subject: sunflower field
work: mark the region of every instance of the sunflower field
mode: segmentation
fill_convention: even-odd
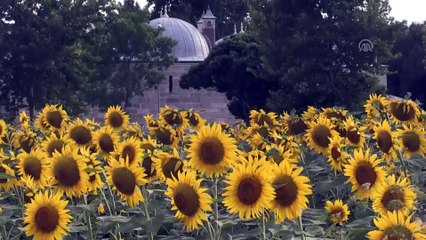
[[[246,239],[331,239],[426,240],[426,141],[425,137],[426,113],[411,99],[392,99],[379,95],[371,95],[365,106],[365,111],[351,113],[338,107],[318,109],[310,106],[301,116],[291,113],[278,114],[271,112],[251,110],[249,123],[242,122],[233,126],[218,122],[210,123],[193,110],[182,110],[164,107],[157,116],[145,115],[142,126],[135,122],[119,107],[110,107],[105,114],[105,121],[101,123],[88,119],[70,118],[61,105],[45,105],[33,123],[23,111],[15,125],[0,119],[0,239]]]

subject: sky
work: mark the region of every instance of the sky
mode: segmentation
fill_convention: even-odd
[[[418,22],[423,23],[421,22],[426,21],[426,0],[389,0],[392,9],[391,14],[395,19],[400,21],[405,20],[409,21],[407,22],[409,23],[414,22]],[[142,6],[146,5],[146,0],[136,0]]]

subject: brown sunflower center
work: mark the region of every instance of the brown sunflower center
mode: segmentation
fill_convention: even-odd
[[[386,131],[382,131],[378,133],[377,139],[377,143],[380,150],[385,153],[389,153],[390,150],[393,145],[392,138],[389,132]]]
[[[361,139],[361,136],[356,128],[352,129],[346,132],[346,135],[349,141],[353,144],[359,144]]]
[[[155,150],[155,146],[149,143],[143,143],[145,144],[141,144],[141,149],[146,150],[150,150],[151,152]]]
[[[269,126],[273,124],[273,119],[272,121],[271,117],[266,114],[261,114],[257,122],[258,125],[262,126],[266,123]]]
[[[256,203],[260,197],[262,192],[262,186],[260,182],[257,178],[250,176],[252,177],[247,177],[241,180],[241,181],[238,186],[237,195],[239,199],[242,203],[246,205],[250,205]]]
[[[25,173],[25,174],[29,175],[35,179],[36,180],[40,179],[42,166],[40,161],[38,158],[32,157],[30,157],[24,160],[23,168]]]
[[[98,143],[100,148],[103,152],[108,153],[112,152],[114,149],[114,144],[112,138],[109,134],[105,133],[103,133],[100,137],[98,141]]]
[[[108,117],[110,125],[114,128],[118,128],[122,126],[124,122],[124,119],[121,113],[114,111],[116,112],[111,112]]]
[[[113,182],[118,191],[126,195],[132,195],[135,189],[136,185],[136,178],[134,174],[129,169],[125,167],[120,167],[122,168],[117,168],[113,170],[112,177]]]
[[[199,122],[199,121],[198,117],[194,114],[193,113],[188,117],[189,123],[193,126],[198,126]]]
[[[397,210],[404,208],[404,191],[402,187],[401,186],[393,185],[392,187],[391,185],[387,191],[386,190],[382,198],[381,202],[385,207],[388,211],[392,211]]]
[[[171,145],[173,142],[173,138],[172,133],[168,130],[164,128],[159,128],[154,131],[157,139],[159,142],[165,145]]]
[[[164,118],[166,122],[170,125],[181,125],[183,121],[182,120],[181,116],[178,111],[176,111],[172,110],[174,111],[169,111],[164,114]]]
[[[181,212],[185,215],[188,216],[194,216],[198,209],[200,204],[199,199],[199,197],[197,193],[193,188],[186,184],[180,184],[174,191],[174,195],[173,199],[176,206],[179,210]]]
[[[121,157],[126,160],[128,159],[129,163],[132,163],[134,160],[135,162],[136,150],[133,146],[129,145],[126,145],[122,150]]]
[[[144,158],[142,162],[142,166],[145,170],[146,177],[148,178],[153,176],[157,173],[156,172],[155,168],[153,168],[153,162],[150,156],[148,156]]]
[[[59,182],[62,185],[69,187],[75,186],[80,180],[80,174],[78,166],[75,159],[71,157],[63,157],[59,159],[58,159],[53,168],[54,172],[54,176]]]
[[[60,128],[63,120],[63,118],[60,112],[56,110],[47,113],[46,119],[49,125],[53,126],[55,128]]]
[[[56,151],[61,152],[62,150],[63,145],[64,147],[64,142],[61,140],[53,140],[48,144],[47,148],[47,152],[50,158],[51,157],[52,157],[54,152]]]
[[[289,134],[293,135],[297,135],[305,132],[307,128],[307,126],[304,122],[303,120],[299,119],[295,119],[290,121],[289,120],[288,126],[289,130]]]
[[[346,119],[346,118],[342,113],[332,110],[334,111],[325,114],[327,118],[331,119],[335,118],[336,120],[345,121]]]
[[[34,139],[30,137],[23,137],[19,142],[20,146],[25,152],[30,153],[30,152],[33,147],[35,143]]]
[[[408,132],[402,135],[402,142],[405,148],[410,152],[417,152],[420,148],[420,139],[418,135],[416,133],[412,132]]]
[[[275,180],[273,184],[275,187],[275,194],[276,192],[275,200],[278,204],[284,207],[290,206],[296,200],[298,192],[298,188],[296,184],[293,179],[289,176],[285,175],[279,177]]]
[[[355,176],[357,183],[361,186],[367,186],[363,184],[370,184],[368,187],[374,184],[377,178],[377,175],[373,167],[370,163],[366,162],[361,162],[356,168]]]
[[[261,127],[257,129],[256,129],[255,133],[257,133],[264,138],[267,138],[269,136],[269,132],[267,127],[261,126],[263,127]]]
[[[339,150],[337,146],[334,146],[331,150],[331,155],[333,159],[333,160],[338,161],[341,156],[341,152]]]
[[[331,137],[331,135],[330,131],[328,127],[321,125],[317,125],[319,126],[315,126],[312,132],[312,138],[315,144],[323,148],[327,147],[328,146],[330,142],[329,137]]]
[[[162,170],[165,177],[168,178],[177,177],[179,172],[182,172],[183,166],[183,164],[181,160],[176,158],[171,158],[167,160],[162,167]]]
[[[411,107],[411,105],[404,103],[394,103],[392,104],[391,105],[391,112],[394,117],[400,121],[407,121],[411,120],[415,118],[415,112],[414,108]]]
[[[224,157],[225,151],[224,147],[222,143],[219,139],[215,138],[211,137],[213,138],[207,138],[201,145],[200,150],[201,160],[203,163],[212,165],[217,164],[222,161]]]
[[[49,233],[54,231],[58,225],[59,223],[59,214],[56,208],[52,206],[48,205],[46,206],[40,207],[35,214],[34,220],[38,230],[44,233]]]
[[[330,220],[333,222],[338,222],[342,219],[344,218],[344,212],[342,208],[338,207],[333,209],[329,212]]]
[[[384,230],[384,235],[387,240],[412,240],[413,238],[413,233],[408,229],[404,226],[399,225],[393,226],[391,226]]]
[[[70,136],[77,144],[81,145],[85,145],[89,143],[92,139],[92,136],[90,130],[83,126],[77,126],[70,131]]]

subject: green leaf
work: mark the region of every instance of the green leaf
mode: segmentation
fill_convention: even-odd
[[[0,172],[0,180],[13,179],[15,179],[15,177],[6,173],[2,172],[1,174]]]

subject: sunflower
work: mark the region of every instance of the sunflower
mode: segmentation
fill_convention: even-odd
[[[78,118],[68,125],[67,133],[67,137],[73,141],[78,147],[82,147],[91,146],[91,145],[93,141],[93,134],[91,128],[87,123],[83,123],[83,121],[79,118]]]
[[[176,218],[183,222],[186,230],[191,231],[197,229],[199,225],[203,225],[203,221],[208,221],[206,212],[211,211],[212,197],[206,192],[208,188],[202,188],[201,185],[202,179],[197,179],[195,171],[178,172],[178,178],[167,179],[167,190],[165,194],[171,199],[172,208],[171,209],[176,212]]]
[[[46,137],[46,139],[41,143],[41,147],[43,150],[48,156],[48,157],[52,157],[54,152],[61,152],[64,146],[69,145],[67,144],[72,144],[72,142],[68,137],[67,135],[63,135],[58,137],[55,133],[51,133],[50,136],[51,137]]]
[[[143,152],[141,148],[140,147],[140,141],[133,137],[132,138],[125,140],[117,145],[116,150],[113,154],[113,155],[118,156],[118,158],[128,161],[128,163],[132,166],[134,165],[138,165],[142,159]]]
[[[35,124],[36,128],[42,132],[43,132],[47,131],[49,127],[45,122],[46,122],[45,117],[42,113],[43,112],[39,112],[37,117],[35,121]]]
[[[172,154],[165,152],[157,152],[155,156],[153,156],[151,160],[154,162],[155,170],[157,174],[157,175],[162,182],[166,182],[167,179],[171,179],[173,177],[177,177],[179,172],[185,171],[184,170],[184,161],[182,161],[176,148],[173,148],[173,152]]]
[[[0,144],[3,143],[3,139],[7,134],[8,131],[6,122],[2,119],[0,119]]]
[[[292,149],[288,149],[283,145],[269,144],[271,145],[267,145],[266,150],[266,154],[270,162],[276,162],[274,163],[279,164],[283,161],[288,161],[289,163],[296,164],[298,163],[299,159],[295,157],[292,151]]]
[[[269,126],[278,124],[277,120],[275,119],[277,118],[276,113],[272,112],[267,113],[262,109],[258,110],[260,111],[252,110],[251,109],[250,114],[249,116],[251,125]]]
[[[25,111],[22,111],[19,116],[19,119],[21,126],[22,129],[25,129],[29,127],[30,119],[28,116]]]
[[[425,133],[423,129],[421,127],[417,127],[413,125],[408,126],[404,125],[402,130],[401,128],[397,131],[397,135],[399,140],[399,146],[402,151],[403,149],[403,154],[405,158],[410,159],[411,159],[413,155],[419,155],[425,157],[426,151],[426,144]]]
[[[28,176],[22,176],[20,179],[21,182],[24,187],[23,194],[24,202],[26,203],[30,203],[35,196],[39,191],[40,187],[39,189],[34,182],[34,180],[32,177]]]
[[[53,178],[52,184],[57,186],[57,190],[61,193],[65,193],[69,197],[73,196],[75,197],[79,197],[87,191],[89,177],[85,170],[87,167],[86,163],[86,159],[82,156],[78,154],[78,148],[72,148],[68,145],[63,148],[62,152],[54,152],[51,161],[50,174]]]
[[[235,140],[227,134],[223,133],[219,124],[214,124],[210,126],[204,126],[195,134],[191,136],[190,140],[191,144],[190,143],[188,150],[189,165],[207,177],[220,176],[224,174],[232,163],[236,156],[236,149]]]
[[[365,106],[364,104],[365,112],[368,117],[376,117],[380,116],[382,112],[386,110],[386,105],[387,107],[388,103],[387,99],[383,96],[379,94],[374,94],[374,93],[370,95],[368,100],[367,100]]]
[[[298,168],[286,161],[282,161],[279,165],[274,166],[272,176],[272,183],[275,193],[275,197],[271,205],[271,210],[275,212],[277,222],[283,222],[287,218],[292,220],[300,216],[303,210],[307,209],[309,202],[307,196],[312,194],[312,188],[307,177],[300,175],[303,169],[304,168]]]
[[[188,121],[189,125],[194,129],[198,129],[197,130],[201,127],[205,125],[207,121],[201,117],[198,113],[195,112],[191,110],[187,111],[185,116]]]
[[[178,136],[176,132],[172,127],[168,126],[158,126],[160,127],[155,127],[149,128],[151,135],[155,136],[155,137],[157,141],[158,142],[164,145],[169,145],[175,147],[178,145],[179,141],[179,140]]]
[[[96,158],[97,154],[95,153],[91,153],[89,149],[90,148],[81,148],[80,151],[80,155],[84,157],[87,164],[87,169],[89,178],[88,183],[88,191],[91,192],[95,192],[102,187],[103,183],[101,178],[100,175],[103,171],[101,164],[101,162]]]
[[[129,124],[125,130],[124,133],[125,138],[129,138],[133,137],[138,138],[138,139],[143,138],[143,133],[140,126],[137,122],[133,122]]]
[[[141,165],[145,170],[146,175],[145,178],[147,181],[151,181],[157,178],[157,175],[155,163],[154,164],[153,157],[154,155],[151,153],[145,153],[142,159]]]
[[[349,159],[349,154],[342,148],[346,145],[342,144],[343,139],[339,136],[335,136],[331,141],[329,145],[328,152],[327,157],[328,155],[328,159],[327,161],[332,169],[335,171],[339,171],[339,172],[343,171],[343,167],[347,162],[348,157]]]
[[[371,240],[382,240],[386,239],[391,240],[421,240],[426,239],[426,235],[422,231],[421,233],[422,227],[417,221],[412,222],[411,217],[407,217],[406,215],[401,212],[397,211],[388,212],[384,215],[375,219],[374,218],[374,223],[379,229],[368,232],[367,237]]]
[[[308,129],[305,135],[305,140],[308,146],[312,149],[321,154],[326,155],[327,153],[331,138],[332,140],[338,133],[332,129],[334,126],[328,118],[320,117],[315,121],[308,123]]]
[[[339,199],[333,202],[332,202],[328,200],[326,203],[325,210],[327,211],[330,221],[333,223],[342,225],[343,223],[344,222],[348,220],[348,215],[349,217],[350,212],[348,208],[348,205],[344,204],[342,200]]]
[[[169,126],[174,128],[179,135],[183,134],[185,130],[188,125],[188,119],[187,121],[185,112],[174,109],[171,108],[166,105],[165,107],[160,109],[159,117],[159,121],[161,125]]]
[[[305,123],[313,121],[319,117],[320,111],[316,108],[312,106],[308,106],[307,110],[303,112],[302,117],[303,121],[307,122]]]
[[[377,190],[373,197],[373,210],[378,213],[385,216],[388,211],[399,211],[406,216],[413,207],[416,195],[408,179],[402,177],[397,179],[395,175],[389,175],[386,179]]]
[[[156,128],[160,126],[158,122],[154,117],[153,115],[149,114],[148,114],[144,116],[144,118],[147,128],[151,130],[151,128]]]
[[[380,164],[380,160],[376,158],[377,156],[376,154],[370,155],[370,149],[363,153],[362,149],[356,150],[354,152],[354,157],[350,159],[348,163],[345,166],[344,175],[350,178],[346,181],[352,183],[352,192],[356,191],[356,195],[359,199],[363,199],[370,198],[374,192],[378,189],[381,183],[385,178],[386,174],[382,167],[378,166]]]
[[[119,141],[119,137],[110,126],[104,126],[96,131],[93,135],[93,142],[96,146],[99,153],[104,156],[108,156],[112,153],[114,152],[115,147],[118,143]]]
[[[121,199],[126,201],[130,207],[138,206],[137,205],[144,200],[142,193],[139,186],[146,184],[144,169],[138,166],[132,166],[126,161],[122,159],[118,161],[112,158],[110,158],[109,166],[106,169],[108,173],[107,181],[118,193]]]
[[[306,131],[308,127],[302,118],[285,113],[284,113],[282,117],[282,118],[284,122],[284,128],[286,132],[290,135],[295,135],[304,134]]]
[[[67,124],[67,121],[69,118],[65,110],[62,109],[62,106],[55,105],[51,105],[47,104],[42,110],[41,112],[43,115],[44,125],[54,130],[59,130],[64,129],[66,124]]]
[[[145,137],[147,138],[143,137],[140,143],[140,148],[145,152],[154,152],[157,146],[157,141],[149,136]]]
[[[364,128],[359,126],[359,123],[355,121],[353,117],[349,115],[344,123],[345,127],[345,133],[347,142],[351,145],[358,148],[362,148],[365,144],[365,137]]]
[[[128,126],[129,122],[129,116],[122,110],[120,106],[110,106],[107,110],[107,111],[104,118],[105,120],[105,125],[110,127],[114,129],[114,131],[119,131],[124,129]]]
[[[34,236],[34,239],[53,240],[60,240],[70,230],[68,225],[71,221],[72,217],[69,213],[69,211],[66,207],[69,201],[61,200],[61,194],[50,195],[48,192],[37,194],[31,202],[26,205],[24,221],[25,225],[24,229],[27,236]]]
[[[22,149],[24,151],[28,153],[30,152],[32,148],[36,147],[38,144],[38,139],[36,134],[30,129],[26,129],[23,131],[19,130],[13,133],[13,146],[18,149]]]
[[[391,128],[387,120],[384,120],[380,125],[380,123],[373,127],[374,134],[373,135],[373,139],[375,139],[377,148],[382,152],[382,156],[386,159],[388,163],[393,159],[397,158],[397,140],[395,135],[391,130]]]
[[[389,112],[392,119],[395,123],[414,124],[418,124],[418,118],[417,118],[420,114],[420,109],[417,103],[416,103],[411,100],[405,100],[401,101],[395,100],[391,100],[390,102],[389,100],[387,107]]]
[[[8,178],[1,178],[0,181],[0,190],[8,191],[15,186],[18,182],[18,180],[16,179],[14,170],[12,169],[7,165],[1,162],[0,163],[0,173],[5,174],[7,174]]]
[[[230,213],[234,214],[238,214],[240,219],[245,219],[258,218],[263,214],[264,210],[269,208],[270,204],[274,199],[274,190],[271,184],[270,170],[271,171],[264,158],[263,161],[253,157],[253,155],[249,155],[247,162],[239,164],[234,167],[232,172],[228,174],[225,181],[224,181],[227,186],[224,188],[223,199],[223,203]]]
[[[41,188],[45,187],[48,182],[50,178],[48,174],[48,169],[47,162],[48,164],[47,155],[40,149],[32,149],[29,153],[23,152],[18,155],[17,158],[19,162],[17,167],[20,175],[26,177],[30,177],[34,179],[34,183],[37,187]]]
[[[284,149],[284,151],[290,151],[292,154],[292,158],[297,160],[298,161],[300,160],[301,154],[301,150],[294,136],[286,136],[272,135],[273,143],[274,144],[278,146],[282,146]]]

